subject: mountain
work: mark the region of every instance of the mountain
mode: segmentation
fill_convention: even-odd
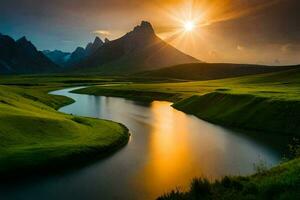
[[[24,37],[23,37],[16,41],[10,37],[5,35],[0,34],[0,74],[14,74],[19,73],[17,74],[32,73],[42,73],[53,72],[58,70],[58,66],[45,56],[42,52],[38,51],[34,45]]]
[[[85,49],[81,47],[76,48],[76,50],[71,54],[69,59],[67,63],[68,66],[72,66],[75,65],[84,60],[88,57],[94,54],[99,48],[103,46],[104,42],[98,37],[96,37],[93,43],[88,43]]]
[[[51,51],[47,50],[43,50],[45,51],[42,51],[44,55],[45,55],[52,61],[58,65],[63,67],[67,62],[70,58],[71,53],[65,52],[58,50]]]
[[[129,73],[160,68],[173,65],[187,63],[196,63],[201,61],[183,53],[157,37],[153,28],[149,22],[143,21],[140,25],[135,27],[134,30],[128,33],[119,39],[111,41],[105,40],[105,43],[97,50],[93,54],[89,56],[76,66],[77,71],[85,72],[86,71],[94,71],[106,74],[114,74]]]
[[[86,55],[90,55],[92,54],[102,46],[103,46],[104,42],[98,37],[96,37],[93,43],[89,43],[86,47],[85,49],[86,53]]]
[[[62,67],[70,67],[80,62],[85,59],[89,56],[91,55],[105,43],[98,37],[96,37],[94,41],[95,42],[88,43],[86,47],[87,48],[80,47],[78,47],[71,53],[64,52],[57,50],[52,51],[46,50],[42,52],[51,60]]]
[[[77,47],[74,52],[72,52],[69,59],[65,65],[69,65],[68,66],[75,64],[79,62],[85,58],[86,58],[86,53],[85,49],[81,47]]]
[[[258,65],[240,64],[218,63],[196,63],[192,64],[185,64],[168,67],[156,70],[148,71],[135,74],[133,75],[141,77],[145,77],[168,78],[179,79],[192,80],[207,80],[228,78],[240,76],[251,75],[265,73],[276,72],[293,69],[300,69],[300,66],[268,66]]]

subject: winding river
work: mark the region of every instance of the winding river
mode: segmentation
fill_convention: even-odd
[[[107,97],[68,93],[75,88],[56,91],[50,94],[63,95],[72,98],[77,102],[59,109],[62,112],[77,115],[107,119],[119,122],[125,125],[129,128],[132,135],[128,145],[109,157],[79,169],[69,172],[39,179],[11,187],[5,191],[4,197],[8,199],[52,200],[68,199],[109,200],[114,199],[137,200],[152,199],[176,187],[185,189],[193,177],[206,177],[212,180],[227,175],[246,175],[254,172],[253,164],[262,161],[271,166],[277,164],[281,154],[270,146],[246,137],[245,134],[208,123],[195,117],[173,109],[170,102],[155,101],[147,105],[121,98]]]

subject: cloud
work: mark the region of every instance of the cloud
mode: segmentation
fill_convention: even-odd
[[[102,36],[105,36],[106,37],[111,35],[111,32],[107,30],[96,30],[91,33],[95,34],[100,35]]]

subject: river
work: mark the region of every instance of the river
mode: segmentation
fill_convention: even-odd
[[[131,135],[128,145],[110,156],[82,168],[32,181],[17,185],[6,190],[4,197],[8,199],[28,199],[33,200],[37,199],[50,200],[70,199],[74,200],[85,199],[89,200],[98,199],[109,200],[114,199],[137,200],[152,199],[176,187],[183,189],[187,188],[192,178],[197,177],[206,177],[212,180],[219,178],[225,175],[246,175],[254,172],[254,163],[264,162],[270,167],[280,162],[280,153],[270,146],[247,137],[245,133],[224,128],[207,122],[172,108],[170,102],[160,101],[154,101],[150,105],[119,98],[68,93],[75,88],[55,91],[50,94],[63,95],[72,98],[77,102],[61,108],[59,111],[70,114],[111,120],[122,123],[129,128]]]

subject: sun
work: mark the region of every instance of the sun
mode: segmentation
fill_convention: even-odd
[[[187,21],[185,22],[184,23],[184,30],[188,32],[190,32],[194,30],[195,28],[195,23],[192,21]]]

